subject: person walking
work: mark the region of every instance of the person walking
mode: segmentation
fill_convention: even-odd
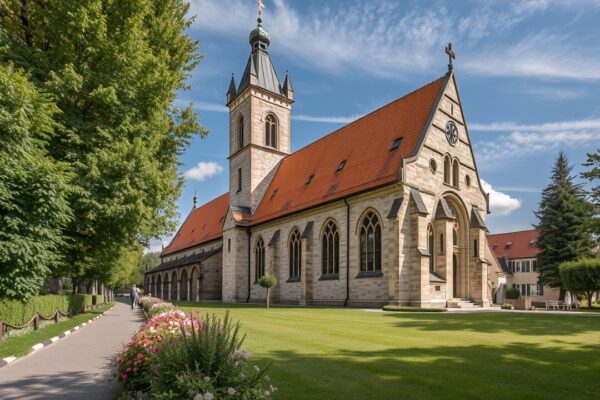
[[[137,308],[139,303],[139,291],[136,286],[135,283],[130,290],[131,304],[131,309]]]

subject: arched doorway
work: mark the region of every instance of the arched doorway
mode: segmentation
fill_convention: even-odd
[[[172,300],[176,300],[177,298],[177,284],[178,286],[177,272],[173,271],[171,275],[171,280],[170,295],[169,299]]]
[[[180,277],[180,295],[179,299],[185,301],[191,300],[188,297],[188,281],[187,272],[184,268],[181,272]]]
[[[190,296],[192,301],[199,301],[199,274],[198,270],[195,266],[192,270],[191,275],[191,296]]]
[[[469,221],[466,208],[460,199],[451,194],[444,197],[453,215],[454,219],[452,222],[452,237],[451,241],[452,259],[451,273],[452,279],[452,298],[470,298],[469,272],[470,268],[469,265],[470,261],[469,256]]]

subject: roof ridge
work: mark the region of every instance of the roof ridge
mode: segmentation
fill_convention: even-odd
[[[348,123],[310,143],[302,147],[291,153],[282,159],[282,161],[297,153],[304,150],[325,139],[358,122],[384,109],[393,104],[406,98],[411,95],[432,85],[441,80],[446,78],[448,74],[446,74],[441,77],[434,80],[402,96],[391,101],[368,113]]]
[[[521,230],[505,232],[493,233],[491,233],[487,235],[488,237],[491,236],[502,235],[527,232],[540,231],[537,229],[524,229],[526,230]]]

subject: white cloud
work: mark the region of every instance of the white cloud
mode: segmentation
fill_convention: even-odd
[[[490,203],[490,210],[492,216],[506,216],[520,207],[522,203],[521,200],[511,197],[507,194],[496,190],[488,183],[481,178],[481,183],[482,187],[485,192],[489,193]]]
[[[501,132],[518,131],[541,132],[558,132],[568,130],[600,129],[600,119],[584,119],[580,120],[560,121],[546,123],[532,124],[520,124],[513,122],[494,122],[486,124],[469,124],[469,131],[476,131]]]
[[[192,180],[201,181],[216,175],[223,171],[223,167],[215,162],[199,162],[196,166],[190,169],[184,173],[185,177]]]
[[[298,115],[292,115],[292,119],[295,120],[311,122],[333,123],[346,124],[352,122],[361,117],[363,115],[356,115],[347,117],[341,116],[315,116],[300,114]]]
[[[332,72],[360,70],[369,74],[407,80],[410,75],[440,71],[446,63],[443,47],[448,41],[454,41],[458,52],[457,69],[485,75],[600,80],[598,38],[570,37],[563,34],[562,26],[553,26],[547,31],[513,40],[506,33],[532,16],[546,11],[552,2],[545,0],[530,1],[490,2],[479,4],[467,13],[460,14],[452,8],[412,2],[409,9],[406,2],[367,1],[349,1],[342,7],[333,8],[327,5],[311,6],[301,13],[294,7],[297,3],[281,0],[267,2],[263,25],[272,35],[274,51],[281,51],[300,64],[308,65]],[[253,1],[227,0],[192,0],[191,14],[198,15],[194,27],[198,29],[241,38],[245,37],[255,24],[256,7]],[[563,19],[576,18],[578,11],[598,6],[599,2],[573,2],[553,2],[553,9],[564,13]]]

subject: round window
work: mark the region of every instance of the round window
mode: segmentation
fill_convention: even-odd
[[[435,174],[437,170],[437,164],[435,160],[433,159],[431,159],[429,165],[432,172],[433,173]]]

